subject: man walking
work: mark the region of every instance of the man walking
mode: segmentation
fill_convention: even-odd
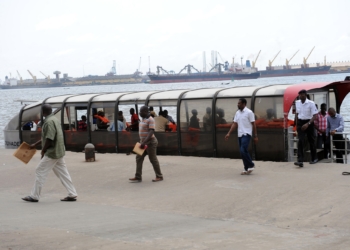
[[[327,109],[327,105],[324,103],[322,103],[320,107],[322,109],[321,110],[317,115],[317,117],[314,122],[314,125],[317,132],[317,142],[316,140],[317,149],[323,149],[324,154],[324,158],[327,159],[328,157],[328,149],[326,146],[326,139],[327,119],[327,115],[328,117]]]
[[[225,137],[226,142],[233,130],[237,129],[238,133],[238,139],[240,151],[244,166],[244,170],[240,175],[246,175],[251,173],[254,169],[254,165],[248,151],[248,147],[252,136],[254,136],[254,142],[257,143],[258,141],[257,133],[254,114],[251,110],[246,107],[247,102],[245,98],[240,98],[238,102],[238,109],[236,113],[234,118],[233,123],[228,133]]]
[[[329,108],[328,111],[327,124],[326,137],[327,135],[326,144],[326,149],[327,147],[330,153],[331,151],[329,150],[334,150],[330,148],[330,135],[334,136],[333,137],[334,142],[333,144],[337,150],[335,151],[336,153],[336,162],[339,163],[343,163],[343,154],[341,150],[339,149],[343,149],[345,148],[345,144],[343,136],[340,134],[335,134],[338,132],[343,132],[344,130],[344,122],[343,117],[339,114],[336,113],[334,108]]]
[[[128,179],[133,182],[142,182],[142,171],[143,163],[144,159],[147,154],[156,174],[156,178],[151,181],[156,182],[163,180],[163,176],[161,172],[159,162],[156,153],[158,142],[155,136],[154,137],[155,123],[153,117],[149,114],[147,105],[140,108],[140,115],[142,119],[139,125],[139,133],[141,146],[142,150],[147,145],[146,149],[142,156],[138,155],[136,157],[136,162],[137,164],[135,176],[136,177]]]
[[[316,156],[315,137],[314,124],[314,120],[317,119],[317,115],[318,111],[316,107],[314,102],[308,99],[307,98],[307,93],[304,89],[299,91],[299,100],[295,101],[296,109],[296,115],[298,139],[299,139],[298,144],[298,161],[293,164],[297,166],[303,167],[304,155],[304,145],[305,135],[307,138],[309,143],[311,155],[311,159],[310,164],[315,164],[318,160]]]
[[[31,148],[34,148],[38,145],[42,143],[43,145],[41,153],[42,158],[39,164],[36,168],[36,177],[35,182],[30,195],[21,199],[30,202],[39,202],[41,190],[46,180],[48,173],[52,170],[59,179],[68,192],[68,196],[60,201],[76,201],[77,193],[73,184],[65,163],[64,159],[65,151],[64,143],[63,134],[60,123],[56,117],[52,113],[52,109],[49,104],[45,104],[42,108],[42,113],[45,118],[42,128],[42,136],[41,140],[31,145]]]

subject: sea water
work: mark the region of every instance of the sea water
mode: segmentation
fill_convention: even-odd
[[[0,103],[0,114],[2,118],[0,120],[0,147],[4,149],[4,137],[3,130],[10,119],[19,112],[23,104],[17,100],[24,100],[41,101],[48,97],[71,94],[98,93],[124,92],[141,91],[162,91],[180,89],[216,88],[227,88],[231,86],[246,86],[280,84],[301,84],[309,82],[324,82],[343,81],[348,74],[330,74],[326,75],[304,76],[264,78],[251,80],[229,81],[195,82],[156,84],[127,84],[115,85],[87,86],[48,88],[14,89],[0,89],[1,100]],[[344,121],[350,121],[350,94],[345,99],[341,107],[340,113],[344,116]],[[345,122],[346,132],[350,132],[350,122]]]

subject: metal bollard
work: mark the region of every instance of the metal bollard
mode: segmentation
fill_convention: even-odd
[[[94,162],[95,160],[95,148],[93,144],[89,143],[85,145],[85,156],[86,162]]]

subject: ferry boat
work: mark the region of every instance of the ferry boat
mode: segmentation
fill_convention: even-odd
[[[6,148],[17,148],[22,142],[33,143],[40,139],[40,125],[43,121],[41,114],[41,108],[43,104],[50,104],[56,117],[61,121],[61,128],[64,132],[65,145],[67,150],[81,152],[87,143],[92,143],[98,152],[105,153],[129,153],[139,138],[138,131],[110,131],[106,129],[97,129],[93,115],[98,111],[103,111],[111,123],[117,123],[117,117],[118,111],[124,111],[124,117],[128,118],[126,111],[133,107],[137,113],[142,105],[152,106],[156,112],[167,109],[176,122],[172,132],[154,132],[159,142],[157,151],[159,155],[176,155],[209,157],[240,158],[237,140],[237,133],[233,132],[228,141],[223,140],[232,123],[232,119],[236,111],[239,98],[247,98],[247,108],[252,109],[256,116],[256,123],[259,141],[256,145],[250,144],[250,152],[255,160],[282,161],[293,161],[294,149],[293,133],[294,113],[293,104],[302,88],[307,90],[311,100],[314,100],[317,104],[326,103],[328,107],[333,107],[339,112],[344,99],[350,91],[350,78],[345,81],[308,83],[289,85],[239,86],[224,88],[181,90],[87,94],[55,96],[23,107],[7,124],[4,131]],[[200,129],[189,127],[193,109],[197,110],[200,125]],[[88,127],[87,131],[78,131],[78,122],[82,114],[87,115]],[[35,123],[38,129],[28,129],[24,127],[29,123]],[[204,124],[203,118],[206,114],[207,110],[211,110],[209,117]]]

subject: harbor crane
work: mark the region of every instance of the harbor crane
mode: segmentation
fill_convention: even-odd
[[[315,47],[316,46],[314,46],[306,58],[304,56],[303,60],[303,64],[306,69],[308,66],[307,61],[309,57],[313,51]]]
[[[49,84],[50,82],[50,77],[48,74],[47,76],[42,72],[40,70],[40,72],[48,81]]]
[[[209,73],[213,70],[217,68],[218,70],[218,74],[221,74],[222,72],[222,67],[226,68],[225,67],[225,65],[220,63],[217,64],[213,67],[212,68],[209,72]]]
[[[19,72],[18,71],[17,69],[17,73],[20,79],[20,83],[22,86],[23,82],[22,78]]]
[[[268,64],[269,66],[270,71],[272,68],[272,64],[281,51],[281,49],[272,60],[271,62],[270,59]]]
[[[260,50],[257,56],[253,62],[252,60],[252,68],[256,68],[255,67],[257,60],[258,59],[261,52],[261,50]]]
[[[299,51],[299,50],[296,52],[295,53],[289,60],[287,58],[286,61],[286,68],[289,69],[290,68],[289,64],[290,62]]]
[[[30,75],[32,76],[34,83],[35,86],[37,82],[37,80],[36,76],[35,76],[28,70],[27,70]]]
[[[163,73],[169,74],[169,72],[164,69],[160,66],[157,66],[157,75],[161,74],[160,73],[160,69]]]
[[[187,68],[187,73],[189,74],[193,73],[191,72],[191,68],[192,68],[199,73],[200,73],[199,70],[198,70],[192,65],[189,64],[185,66],[178,74],[179,74],[184,70]]]

